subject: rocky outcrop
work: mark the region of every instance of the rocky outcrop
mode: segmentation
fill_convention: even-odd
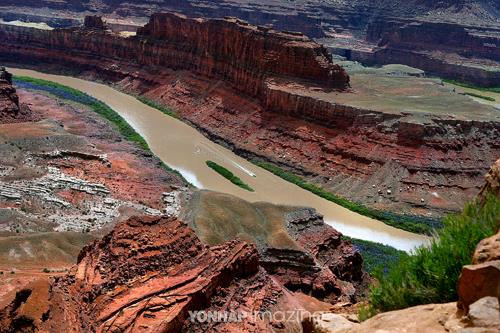
[[[275,277],[271,276],[259,266],[259,255],[255,246],[239,240],[233,240],[211,247],[202,244],[191,228],[174,218],[137,216],[117,225],[109,234],[87,246],[80,252],[77,265],[67,274],[56,277],[48,281],[39,280],[5,297],[0,310],[0,333],[21,330],[52,332],[159,332],[221,332],[234,331],[257,332],[285,332],[300,331],[300,318],[284,318],[271,315],[276,311],[303,310],[300,298],[294,298]],[[211,313],[216,319],[207,320],[205,316]],[[236,318],[222,319],[229,313]]]
[[[490,193],[500,198],[500,158],[492,166],[488,173],[485,177],[485,183],[478,197],[482,200],[484,200],[486,195]]]
[[[236,311],[246,304],[251,306],[245,310],[265,311],[266,304],[275,304],[281,292],[280,287],[261,277],[266,274],[258,268],[258,253],[252,245],[236,240],[211,248],[205,247],[198,239],[192,230],[173,218],[133,218],[119,225],[104,238],[84,248],[80,254],[77,265],[71,274],[53,279],[49,284],[33,285],[17,292],[1,311],[1,332],[9,332],[24,329],[52,332],[72,331],[77,332],[103,331],[116,332],[135,332],[140,327],[142,332],[180,332],[189,317],[188,311],[208,309],[215,298],[223,296],[231,288],[239,288],[239,293],[251,285],[254,292],[239,299],[236,293],[231,301],[231,310]],[[191,323],[191,331],[203,331]]]
[[[15,89],[12,85],[12,75],[8,72],[2,67],[0,70],[0,113],[2,118],[7,117],[15,117],[19,112],[19,99],[16,93]]]
[[[360,253],[351,243],[342,239],[342,234],[325,223],[322,216],[314,209],[283,206],[266,203],[251,203],[226,194],[203,190],[196,191],[191,195],[188,205],[184,209],[187,221],[197,233],[203,242],[213,245],[220,244],[237,237],[253,242],[256,246],[259,253],[259,264],[277,281],[290,290],[305,293],[326,302],[333,304],[338,302],[355,303],[365,289],[367,282],[367,275],[363,268],[363,261]]]
[[[339,302],[354,303],[365,288],[367,276],[363,268],[363,260],[360,253],[351,243],[341,239],[342,234],[324,223],[323,216],[312,209],[307,208],[285,213],[284,222],[286,231],[298,245],[299,250],[268,248],[263,252],[261,263],[269,273],[275,275],[280,282],[291,290],[301,290],[331,303]]]
[[[500,260],[500,230],[497,234],[490,237],[482,240],[477,246],[473,256],[472,264],[478,264],[486,262]]]
[[[497,298],[497,308],[500,301],[500,230],[497,234],[483,240],[477,246],[472,259],[472,264],[463,267],[458,283],[458,287],[457,291],[459,296],[458,307],[468,313],[472,304],[485,297],[492,297]]]
[[[37,120],[37,117],[31,113],[31,111],[27,105],[19,103],[19,98],[12,83],[12,76],[4,67],[0,67],[0,124],[5,123],[13,123]]]
[[[106,24],[104,22],[100,16],[86,16],[84,20],[84,28],[89,29],[106,30],[107,28]]]

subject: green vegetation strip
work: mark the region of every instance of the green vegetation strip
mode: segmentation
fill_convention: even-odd
[[[392,267],[400,261],[402,257],[408,256],[406,252],[399,250],[387,245],[359,239],[353,238],[346,236],[342,236],[342,238],[351,242],[361,254],[363,258],[363,266],[366,271],[371,274],[380,271],[387,273],[390,267]]]
[[[28,83],[42,87],[50,88],[52,89],[43,89],[46,91],[58,97],[80,103],[89,107],[95,112],[114,124],[116,125],[121,135],[127,139],[140,145],[143,149],[150,150],[146,142],[122,117],[108,106],[102,102],[76,89],[50,81],[24,76],[15,76],[15,80]]]
[[[477,93],[465,92],[465,94],[473,97],[480,98],[485,100],[492,101],[492,102],[496,101],[495,98],[491,97],[478,94]]]
[[[115,125],[122,136],[128,140],[137,143],[143,149],[153,154],[144,138],[139,134],[116,112],[104,103],[85,93],[76,89],[54,82],[41,79],[24,76],[14,76],[15,84],[27,89],[41,90],[62,99],[78,103],[86,106]],[[175,174],[186,183],[192,185],[184,178],[180,172],[169,167],[165,163],[161,162],[162,167],[166,170]],[[167,111],[159,110],[165,113]],[[152,105],[145,103],[151,107]]]
[[[135,98],[141,102],[151,107],[156,109],[169,116],[179,119],[178,115],[172,110],[169,108],[163,106],[143,96],[138,96]]]
[[[443,82],[459,86],[466,88],[473,89],[481,91],[489,92],[500,93],[500,87],[482,87],[469,84],[453,80],[443,79]]]
[[[253,189],[230,171],[222,166],[212,161],[206,161],[207,166],[209,167],[230,181],[234,184],[242,188],[251,192],[254,192],[254,189]]]
[[[439,221],[432,221],[411,216],[399,215],[381,211],[367,207],[361,204],[350,201],[344,198],[331,193],[320,187],[310,183],[298,176],[269,163],[253,161],[253,163],[267,170],[283,179],[292,183],[327,200],[333,202],[350,210],[365,216],[379,220],[391,226],[411,232],[423,234],[431,234],[434,229],[441,226]]]
[[[467,204],[461,214],[449,215],[444,220],[444,227],[438,231],[430,246],[418,248],[414,255],[405,256],[385,274],[379,272],[374,275],[379,282],[371,286],[368,299],[369,305],[360,312],[361,317],[367,318],[378,312],[389,311],[422,304],[435,303],[444,303],[457,300],[457,282],[463,266],[471,263],[473,253],[479,241],[496,233],[500,226],[500,199],[490,193],[483,204],[476,201]]]

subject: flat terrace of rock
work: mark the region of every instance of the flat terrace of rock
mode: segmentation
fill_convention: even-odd
[[[291,94],[310,97],[331,103],[392,114],[411,116],[415,119],[419,119],[423,116],[438,116],[444,118],[453,119],[500,122],[500,106],[494,106],[480,103],[469,96],[462,94],[462,90],[444,85],[440,79],[414,77],[406,75],[387,75],[367,73],[350,74],[352,88],[350,92],[327,91],[322,88],[278,79],[268,80],[268,86],[273,90],[280,90]]]

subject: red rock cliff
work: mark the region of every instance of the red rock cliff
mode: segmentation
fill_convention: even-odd
[[[349,77],[341,67],[333,64],[325,48],[300,34],[281,33],[250,25],[246,22],[234,19],[209,20],[199,19],[190,19],[174,14],[155,14],[144,28],[140,29],[136,37],[126,38],[106,32],[95,18],[87,18],[85,28],[59,29],[49,31],[3,26],[0,30],[0,35],[6,44],[18,45],[22,48],[28,46],[37,51],[46,50],[36,55],[44,60],[71,63],[75,63],[77,57],[105,60],[116,59],[128,62],[133,65],[143,65],[165,67],[177,70],[187,70],[229,83],[240,91],[249,95],[263,98],[267,92],[266,79],[272,77],[287,78],[291,80],[310,80],[327,88],[344,89],[349,86]]]
[[[0,67],[0,123],[7,123],[20,122],[34,120],[36,118],[32,116],[29,107],[25,105],[21,105],[19,102],[19,98],[17,94],[15,89],[12,84],[12,75],[6,71],[4,67]]]
[[[153,37],[161,41],[168,46],[175,45],[176,50],[181,52],[176,53],[174,57],[199,69],[204,75],[212,76],[231,77],[236,84],[241,80],[239,73],[252,72],[263,78],[270,75],[283,76],[288,76],[300,79],[308,79],[323,83],[329,87],[344,89],[348,86],[349,78],[345,71],[338,65],[333,65],[330,56],[324,47],[312,41],[307,37],[299,33],[286,33],[273,31],[268,28],[251,25],[244,21],[234,18],[219,19],[213,20],[187,18],[176,14],[161,13],[152,15],[149,23],[138,31],[138,35],[145,38]]]

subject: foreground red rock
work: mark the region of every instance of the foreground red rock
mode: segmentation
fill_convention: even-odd
[[[135,217],[119,225],[102,239],[84,248],[80,254],[77,265],[70,274],[52,279],[49,283],[37,282],[16,292],[3,302],[4,306],[0,312],[0,332],[11,332],[22,328],[39,332],[177,332],[187,330],[197,332],[209,331],[214,332],[224,331],[232,326],[240,331],[259,332],[270,331],[273,326],[279,331],[288,332],[298,328],[299,322],[276,323],[265,319],[248,317],[237,323],[212,323],[189,321],[188,311],[203,310],[243,312],[249,313],[292,309],[296,310],[302,308],[297,301],[287,305],[287,292],[259,267],[258,253],[253,245],[237,240],[229,241],[219,246],[207,247],[202,244],[191,229],[176,219],[145,217]]]

